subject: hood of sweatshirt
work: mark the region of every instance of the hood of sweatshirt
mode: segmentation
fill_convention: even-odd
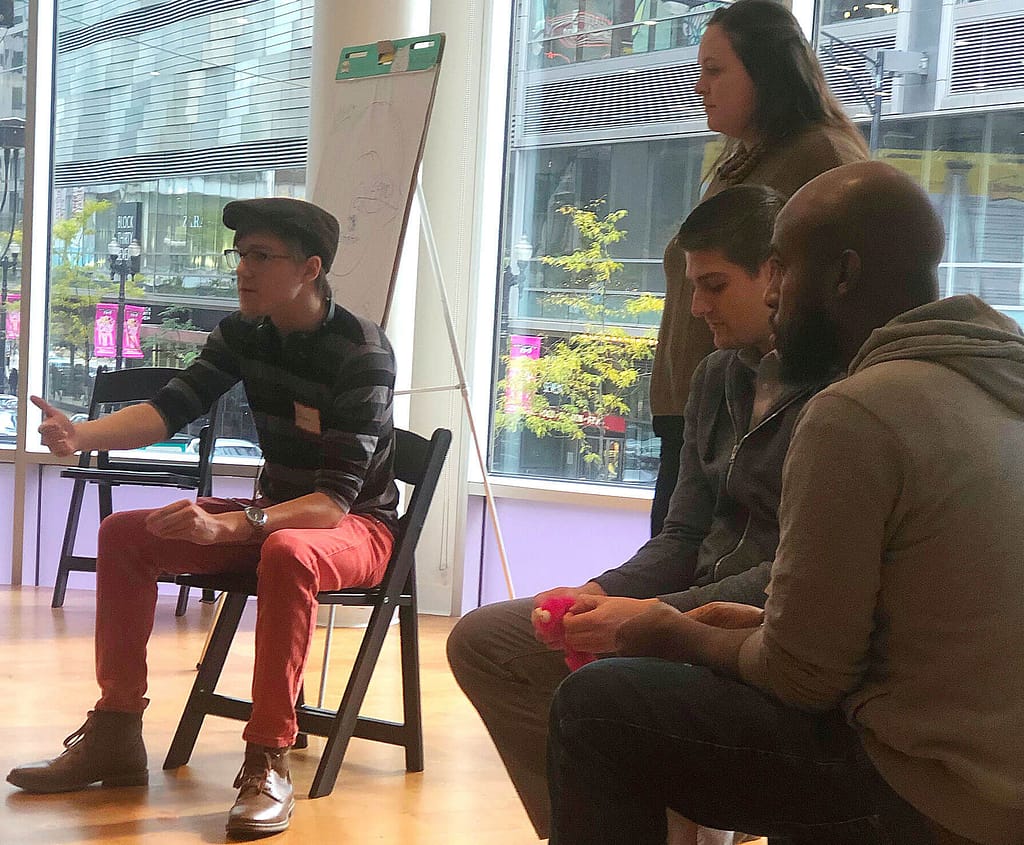
[[[899,360],[927,360],[949,367],[966,377],[1017,413],[1024,416],[1024,337],[1018,324],[973,295],[962,295],[936,301],[905,312],[872,333],[850,365],[850,374],[881,363]]]

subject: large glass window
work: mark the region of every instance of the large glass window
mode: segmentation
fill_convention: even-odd
[[[20,320],[22,203],[25,167],[24,163],[26,103],[25,98],[27,33],[26,28],[27,0],[18,0],[5,8],[0,3],[0,145],[3,149],[2,177],[3,183],[0,193],[0,448],[10,448],[16,440],[16,394],[19,377],[17,346],[20,330]]]
[[[703,139],[641,142],[524,151],[515,155],[514,196],[507,213],[505,266],[502,275],[502,321],[498,339],[499,387],[495,411],[496,431],[492,468],[497,472],[605,482],[651,483],[657,468],[647,400],[653,347],[665,289],[660,256],[678,221],[698,195],[708,142]]]
[[[863,0],[824,0],[822,13],[824,22],[831,23],[846,21],[872,19],[899,12],[899,3],[894,0],[890,2],[867,2]]]
[[[721,0],[686,0],[565,0],[519,0],[528,19],[526,36],[529,50],[531,68],[554,68],[577,63],[696,45],[708,18],[715,8],[727,4]]]
[[[713,10],[724,3],[624,2],[620,0],[522,0],[518,9],[508,169],[499,292],[500,321],[496,340],[491,469],[496,473],[604,483],[651,484],[656,476],[658,447],[651,428],[648,395],[655,339],[664,297],[663,251],[685,213],[698,199],[702,182],[720,144],[694,120],[700,107],[692,92],[697,44]]]
[[[494,473],[604,483],[652,484],[657,466],[657,442],[652,433],[647,398],[653,345],[664,292],[661,258],[665,246],[696,201],[720,143],[708,133],[694,89],[697,45],[715,4],[620,2],[613,0],[517,0],[511,81],[507,171],[497,299],[500,317],[496,338],[490,466]],[[821,59],[831,86],[868,137],[876,114],[876,155],[913,175],[929,192],[947,227],[947,248],[941,269],[944,294],[972,292],[1015,317],[1024,313],[1024,68],[1017,58],[1024,39],[1024,0],[981,0],[951,4],[927,0],[902,10],[897,3],[819,1]],[[886,50],[878,97],[874,94],[875,65]]]
[[[215,323],[237,307],[233,275],[223,262],[222,252],[232,241],[221,222],[221,209],[231,199],[275,195],[304,196],[313,0],[214,0],[194,5],[122,0],[62,0],[58,6],[58,40],[55,91],[54,167],[45,395],[68,414],[85,413],[96,371],[153,364],[182,367],[191,362]],[[227,401],[219,432],[227,459],[256,454],[255,434],[241,390]],[[179,438],[184,452],[189,439]]]

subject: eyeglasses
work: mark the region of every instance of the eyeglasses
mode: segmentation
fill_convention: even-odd
[[[266,264],[270,259],[292,259],[293,255],[283,254],[273,254],[260,250],[253,249],[244,251],[240,251],[236,249],[225,249],[223,252],[228,267],[233,270],[238,268],[244,258],[252,267],[260,267]]]

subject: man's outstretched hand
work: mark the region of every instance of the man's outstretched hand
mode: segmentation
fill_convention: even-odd
[[[29,400],[42,411],[43,420],[38,429],[43,444],[54,454],[61,457],[65,457],[74,454],[78,449],[78,442],[75,426],[64,413],[53,407],[40,397],[33,395]]]

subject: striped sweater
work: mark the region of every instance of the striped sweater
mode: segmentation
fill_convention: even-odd
[[[325,494],[346,511],[371,516],[395,528],[398,494],[393,477],[394,440],[392,414],[395,363],[390,343],[381,328],[335,305],[317,331],[279,336],[272,322],[249,320],[237,312],[223,319],[210,335],[198,359],[157,394],[151,402],[172,432],[206,413],[216,399],[242,380],[265,460],[259,483],[261,494],[275,503],[290,500],[316,491]]]

